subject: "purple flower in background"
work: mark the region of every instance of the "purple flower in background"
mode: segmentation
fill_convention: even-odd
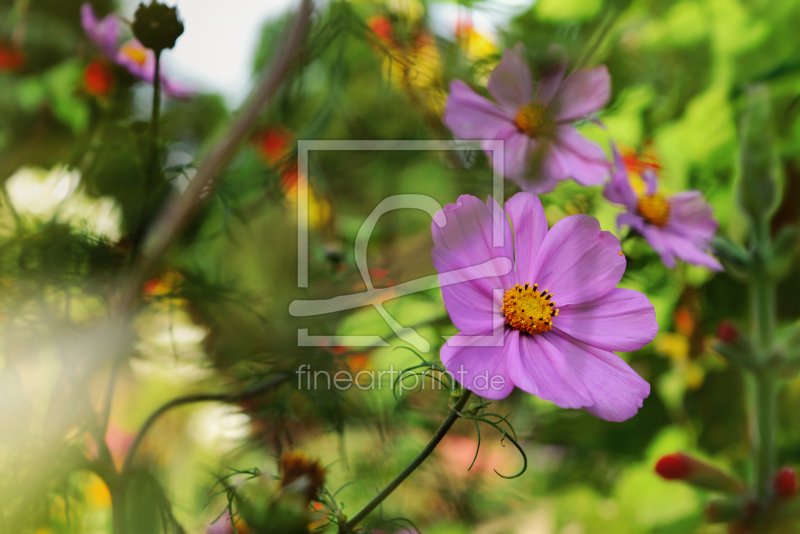
[[[571,178],[585,186],[601,184],[609,172],[609,164],[602,148],[579,134],[572,124],[605,107],[610,97],[610,77],[605,66],[576,71],[565,78],[566,61],[561,61],[545,71],[535,88],[525,56],[525,47],[520,43],[513,49],[506,49],[501,61],[489,77],[488,88],[496,103],[478,95],[461,80],[453,80],[444,115],[444,122],[457,138],[465,139],[504,140],[504,175],[525,190],[536,193],[545,193],[554,189],[558,182]],[[499,170],[500,161],[494,161],[495,167]]]
[[[81,7],[81,20],[84,31],[89,38],[102,52],[106,56],[113,59],[117,51],[121,30],[120,21],[116,15],[111,14],[100,20],[96,16],[90,3],[84,3]]]
[[[153,51],[144,47],[137,39],[132,39],[121,47],[114,57],[114,61],[128,70],[133,76],[152,84],[155,74],[155,56]],[[160,77],[163,90],[170,96],[177,98],[186,98],[193,93],[181,85],[167,78],[162,74]]]
[[[617,288],[627,265],[615,235],[602,231],[597,219],[583,214],[566,217],[549,229],[539,197],[528,193],[518,193],[506,203],[505,211],[490,197],[487,204],[470,195],[461,196],[456,204],[449,204],[437,216],[445,215],[446,223],[441,227],[434,221],[432,260],[439,274],[445,306],[459,333],[448,340],[439,353],[445,368],[466,388],[488,399],[503,399],[516,387],[565,408],[583,408],[597,417],[611,421],[622,421],[634,416],[651,390],[648,384],[612,351],[635,351],[653,340],[658,330],[654,309],[645,295],[633,290]],[[488,272],[478,278],[447,285],[444,279],[456,276],[453,271],[473,268],[499,258],[509,258],[515,267],[506,274]],[[504,228],[503,247],[493,247],[492,210],[499,210]]]
[[[90,3],[84,3],[81,7],[81,18],[84,31],[92,42],[110,59],[127,70],[135,77],[145,82],[152,83],[155,76],[155,56],[153,51],[144,47],[138,40],[132,39],[120,47],[119,42],[121,33],[122,21],[114,14],[109,15],[99,21]],[[186,98],[193,93],[181,85],[169,79],[162,74],[160,77],[162,88],[167,95],[176,98]]]
[[[618,226],[627,225],[643,235],[667,267],[675,268],[677,258],[692,264],[701,265],[713,270],[722,271],[722,266],[716,259],[707,253],[710,249],[710,243],[719,227],[713,216],[713,210],[699,191],[691,191],[677,194],[667,197],[657,191],[658,186],[656,174],[651,170],[646,170],[641,174],[646,186],[642,195],[638,196],[631,185],[628,173],[616,147],[612,147],[616,167],[611,179],[604,189],[604,196],[611,202],[624,205],[627,211],[619,215],[617,219]]]

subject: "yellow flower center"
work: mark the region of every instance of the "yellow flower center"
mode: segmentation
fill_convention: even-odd
[[[650,224],[661,227],[665,226],[669,222],[670,208],[669,201],[662,195],[657,193],[652,195],[646,195],[639,198],[638,205],[638,213]]]
[[[146,49],[136,46],[130,44],[126,44],[121,51],[124,54],[139,65],[142,66],[146,63],[147,59]]]
[[[540,334],[552,330],[553,318],[558,316],[559,311],[555,306],[555,301],[551,300],[553,295],[548,290],[538,291],[538,284],[525,283],[524,286],[517,284],[512,288],[505,292],[503,300],[503,311],[508,325],[517,330],[531,334]]]
[[[554,123],[545,106],[535,101],[533,101],[520,108],[515,117],[515,124],[520,130],[530,137],[537,137],[543,135],[549,135],[553,132]]]

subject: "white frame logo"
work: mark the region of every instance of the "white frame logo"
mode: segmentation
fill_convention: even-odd
[[[354,246],[356,264],[366,286],[366,291],[320,300],[294,300],[288,309],[292,316],[301,317],[321,315],[369,306],[373,306],[399,338],[425,354],[430,350],[430,343],[418,334],[414,329],[402,326],[384,308],[383,303],[388,300],[436,288],[489,276],[504,275],[513,269],[513,263],[505,257],[496,258],[482,264],[444,273],[435,274],[386,288],[374,289],[367,265],[367,249],[370,237],[380,217],[390,211],[401,209],[416,209],[426,211],[440,228],[448,223],[441,206],[434,198],[418,194],[403,194],[387,197],[370,213],[358,231]],[[442,140],[395,140],[343,140],[339,141],[317,140],[298,140],[297,220],[298,226],[298,288],[308,288],[309,256],[309,151],[406,151],[483,150],[491,153],[491,160],[498,163],[492,166],[492,195],[501,207],[503,203],[503,140],[458,141]],[[298,333],[298,346],[336,347],[386,347],[390,345],[379,336],[361,335],[343,336],[309,335],[307,328],[299,328]],[[495,291],[494,299],[498,301],[491,336],[463,336],[463,344],[475,346],[502,346],[503,317],[500,308],[503,291]],[[492,208],[492,247],[503,247],[505,238],[503,212]]]

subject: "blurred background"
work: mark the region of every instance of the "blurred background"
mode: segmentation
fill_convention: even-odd
[[[298,388],[293,379],[259,395],[239,395],[263,380],[306,364],[327,372],[402,369],[419,362],[372,307],[298,320],[288,315],[289,302],[364,291],[353,257],[354,237],[367,215],[389,194],[425,193],[444,205],[467,193],[484,198],[491,193],[491,169],[482,153],[313,151],[309,166],[310,237],[309,288],[297,289],[297,139],[449,139],[441,118],[450,80],[461,79],[481,88],[506,47],[523,41],[533,66],[543,64],[550,43],[564,45],[572,68],[606,64],[611,74],[613,95],[598,124],[586,123],[579,129],[608,149],[611,140],[620,146],[631,173],[654,168],[667,192],[700,189],[713,206],[723,234],[740,243],[748,230],[735,205],[739,128],[747,86],[767,83],[772,98],[774,132],[784,186],[771,231],[800,222],[800,40],[800,0],[673,0],[334,1],[317,3],[301,58],[179,240],[148,276],[129,327],[116,344],[115,298],[154,216],[170,197],[186,189],[204,157],[227,130],[255,81],[285,40],[281,37],[297,4],[289,0],[176,0],[186,31],[163,57],[163,74],[184,89],[162,103],[163,174],[154,184],[146,171],[153,88],[101,53],[83,31],[78,0],[0,0],[0,443],[0,533],[111,533],[113,492],[97,458],[119,468],[148,415],[172,398],[195,393],[220,393],[227,402],[191,403],[168,412],[155,423],[139,446],[127,504],[132,532],[234,532],[223,520],[209,526],[227,507],[226,492],[258,468],[261,478],[277,472],[276,457],[290,449],[318,458],[325,469],[325,486],[346,515],[352,515],[415,456],[447,414],[447,392],[429,389],[395,398],[388,382],[375,389]],[[428,461],[381,506],[380,518],[408,518],[420,532],[435,534],[725,533],[724,527],[704,524],[705,493],[657,478],[652,467],[662,454],[684,449],[746,478],[750,453],[743,376],[709,348],[721,319],[747,326],[747,289],[732,276],[682,264],[670,271],[642,240],[625,239],[628,269],[621,285],[645,292],[655,305],[661,331],[652,345],[623,356],[653,387],[637,417],[614,424],[516,392],[491,409],[510,418],[529,463],[526,474],[510,481],[496,475],[519,472],[523,459],[500,435],[484,429],[479,456],[469,472],[478,441],[474,423],[460,420]],[[371,238],[368,258],[373,284],[381,288],[433,274],[429,215],[408,209],[382,216]],[[455,333],[437,290],[388,301],[385,308],[401,325],[414,327],[432,346],[424,358],[437,363],[443,336]],[[603,200],[601,187],[583,188],[569,180],[542,198],[550,225],[572,213],[590,213],[612,232],[619,209]],[[780,396],[778,465],[800,464],[800,381],[793,381]],[[314,335],[382,335],[392,347],[370,350],[297,347],[298,327]],[[778,290],[779,324],[788,325],[800,315],[800,271],[793,270]],[[98,18],[114,12],[130,21],[137,2],[91,0]],[[413,527],[395,520],[379,527],[388,533]],[[121,43],[132,36],[123,24]],[[517,190],[507,182],[506,199]]]

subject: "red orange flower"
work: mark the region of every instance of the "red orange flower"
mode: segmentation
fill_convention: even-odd
[[[84,69],[84,86],[89,93],[95,96],[100,97],[108,95],[113,88],[115,83],[115,76],[113,70],[101,61],[93,61]]]

